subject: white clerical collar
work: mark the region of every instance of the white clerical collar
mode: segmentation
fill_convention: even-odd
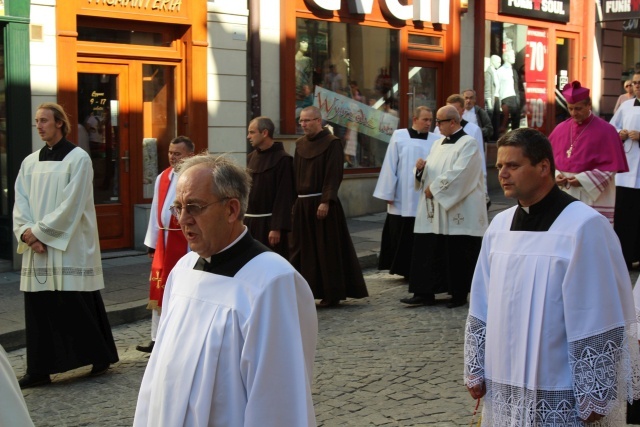
[[[223,252],[228,249],[235,245],[235,244],[241,240],[248,231],[248,229],[244,224],[243,226],[244,228],[242,233],[230,244],[226,247],[217,253],[216,255]],[[211,257],[206,257],[208,258],[204,258],[207,262],[211,262]]]
[[[522,208],[527,214],[531,213],[529,211],[530,207],[526,206],[528,207],[520,206],[521,210]]]

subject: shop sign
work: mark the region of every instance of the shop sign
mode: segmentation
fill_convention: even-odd
[[[398,117],[373,108],[347,97],[326,89],[316,86],[314,96],[314,105],[320,109],[323,119],[332,124],[339,125],[385,142],[389,144],[392,133],[397,129],[399,121]]]
[[[87,0],[88,4],[98,7],[99,6],[129,11],[146,11],[155,13],[160,12],[180,12],[182,0]]]
[[[398,0],[378,0],[382,11],[393,19],[404,21],[409,20],[445,24],[449,24],[449,9],[450,5],[448,0],[414,0],[412,4],[407,5]],[[355,14],[371,14],[374,0],[349,0],[349,12]],[[321,9],[329,11],[337,11],[341,9],[341,0],[309,0],[310,3]]]
[[[598,11],[598,21],[614,21],[638,18],[640,11],[640,0],[597,0],[596,3]]]
[[[570,0],[500,0],[499,7],[499,14],[504,15],[508,15],[521,17],[529,19],[536,19],[548,21],[568,23],[570,19]]]
[[[622,29],[625,34],[640,34],[640,19],[636,18],[634,19],[627,20],[623,22]]]
[[[544,28],[527,27],[527,32],[525,62],[525,79],[526,83],[525,87],[526,111],[527,121],[528,127],[537,129],[544,132],[545,128],[546,107],[548,98],[547,89],[548,57],[547,32]]]

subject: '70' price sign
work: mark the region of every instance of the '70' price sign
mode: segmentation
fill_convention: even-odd
[[[548,73],[547,66],[548,60],[547,33],[546,29],[530,27],[527,30],[527,37],[525,61],[525,74],[526,88],[525,92],[526,102],[526,109],[528,126],[544,132],[546,131],[545,127],[546,109],[548,99],[547,90],[547,77]]]

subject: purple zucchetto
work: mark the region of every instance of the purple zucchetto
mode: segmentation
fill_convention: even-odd
[[[566,100],[567,104],[574,104],[580,101],[588,99],[590,94],[590,89],[588,88],[582,87],[580,81],[574,81],[567,84],[563,87],[562,93]]]

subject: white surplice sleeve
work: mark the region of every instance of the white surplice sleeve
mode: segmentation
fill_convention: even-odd
[[[161,172],[157,177],[155,182],[154,191],[150,213],[150,216],[144,243],[147,247],[154,249],[156,248],[157,240],[159,231],[158,218],[158,208],[159,186],[160,181],[162,174]]]
[[[563,300],[570,366],[573,378],[575,399],[579,416],[585,420],[593,411],[606,416],[621,401],[632,400],[636,393],[639,367],[636,318],[630,280],[617,238],[605,217],[594,215],[586,221],[577,232],[574,252],[571,257],[563,285]]]
[[[492,226],[490,225],[483,238],[482,245],[474,273],[470,293],[470,307],[465,327],[464,362],[464,384],[470,388],[478,384],[482,384],[485,379],[485,350],[486,328],[490,275],[491,232]]]
[[[29,247],[26,243],[21,240],[21,236],[26,230],[35,226],[35,221],[32,216],[29,196],[27,191],[30,187],[30,179],[31,175],[26,173],[26,169],[29,162],[27,158],[23,163],[19,171],[15,184],[15,200],[13,214],[14,233],[18,242],[17,253],[20,254],[24,253]]]
[[[399,160],[399,156],[397,144],[397,132],[394,132],[390,140],[381,169],[379,176],[373,195],[376,198],[387,201],[394,201],[396,196],[396,190],[398,183],[398,179],[397,172]]]
[[[464,141],[461,140],[457,142],[463,144],[451,168],[438,176],[434,177],[429,187],[434,198],[446,211],[467,197],[478,185],[481,174],[481,167],[482,159],[475,139],[469,137]],[[429,164],[429,159],[427,162],[427,169]]]
[[[0,425],[5,426],[34,427],[34,425],[30,417],[28,409],[24,398],[12,367],[8,359],[4,349],[0,344]]]
[[[241,356],[241,371],[246,385],[247,403],[245,414],[245,426],[300,427],[316,425],[311,390],[317,333],[317,318],[313,296],[307,283],[297,272],[291,272],[274,279],[268,289],[260,295],[248,320],[244,346]]]
[[[639,325],[640,323],[640,285],[639,287],[640,281],[640,277],[639,277],[635,284],[633,291],[635,309],[636,311],[636,317],[638,321]]]

